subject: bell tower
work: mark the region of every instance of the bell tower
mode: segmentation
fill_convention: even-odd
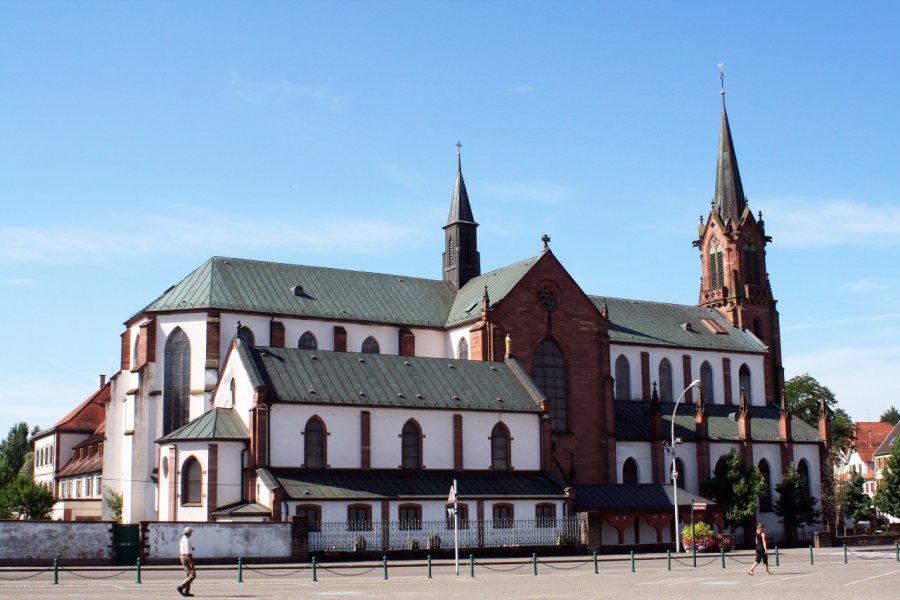
[[[766,235],[762,213],[754,217],[744,193],[725,104],[724,73],[722,71],[722,111],[717,163],[715,191],[708,216],[705,222],[701,214],[697,240],[692,244],[700,250],[701,269],[699,305],[716,309],[723,313],[735,327],[753,332],[769,349],[766,359],[766,405],[776,404],[784,385],[784,375],[781,357],[779,317],[766,266],[766,246],[773,239]]]
[[[471,279],[480,275],[480,255],[477,249],[477,231],[478,223],[475,222],[461,170],[461,144],[457,143],[458,170],[447,223],[443,228],[445,232],[445,249],[443,255],[443,280],[453,284],[457,289],[461,288]]]

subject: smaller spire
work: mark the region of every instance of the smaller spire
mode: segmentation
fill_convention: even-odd
[[[608,319],[609,315],[608,306],[606,301],[604,299],[604,301],[601,308],[601,314],[604,318]]]
[[[743,386],[741,386],[740,391],[739,410],[739,414],[743,415],[748,413],[749,409],[746,399],[745,390]]]
[[[781,414],[785,416],[790,416],[790,410],[784,389],[781,392]]]
[[[488,290],[488,285],[484,285],[484,291],[482,301],[482,309],[485,311],[489,310],[490,302]]]
[[[701,415],[705,413],[705,403],[703,397],[702,391],[702,386],[697,387],[697,396],[694,413],[696,415]]]

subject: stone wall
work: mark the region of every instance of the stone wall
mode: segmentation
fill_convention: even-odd
[[[1,521],[0,526],[0,565],[50,565],[56,557],[64,564],[109,564],[113,558],[113,524],[108,522],[20,521]]]
[[[141,524],[142,554],[147,562],[176,562],[179,556],[179,544],[184,528],[188,525],[194,529],[191,539],[194,558],[199,561],[228,560],[239,558],[272,561],[292,561],[292,523],[278,523],[266,522],[244,523],[229,522],[225,523],[209,522],[188,523],[182,522],[146,522]]]

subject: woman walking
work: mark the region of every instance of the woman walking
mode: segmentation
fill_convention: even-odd
[[[754,563],[748,572],[749,575],[754,575],[754,571],[758,564],[763,563],[765,568],[767,576],[772,574],[769,569],[767,556],[768,548],[767,538],[764,525],[760,523],[757,526],[755,544],[756,555]]]

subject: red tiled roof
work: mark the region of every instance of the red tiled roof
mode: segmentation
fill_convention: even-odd
[[[894,426],[890,423],[876,422],[860,422],[855,424],[855,438],[853,445],[859,455],[861,460],[868,462],[872,462],[874,452],[890,433]]]
[[[72,460],[58,472],[57,477],[59,478],[86,473],[97,472],[102,472],[103,466],[103,457],[98,453],[92,456],[79,460]]]
[[[66,429],[95,430],[105,422],[105,404],[110,398],[111,383],[107,382],[104,386],[84,401],[54,425],[53,429]]]

